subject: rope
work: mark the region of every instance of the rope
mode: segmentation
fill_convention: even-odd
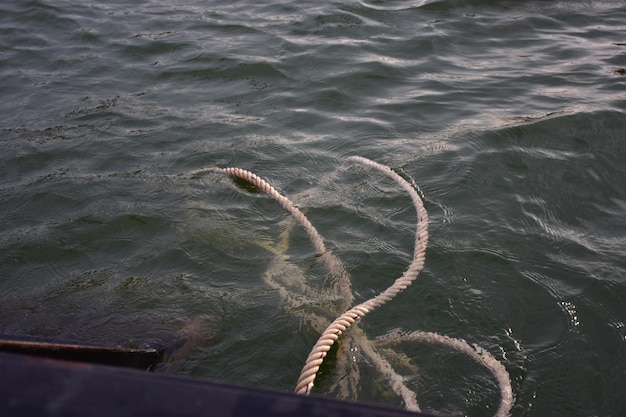
[[[400,292],[407,288],[417,276],[424,266],[426,248],[428,237],[428,216],[421,199],[413,187],[403,178],[386,166],[362,157],[355,156],[347,159],[347,162],[360,163],[375,168],[391,178],[410,195],[417,213],[418,223],[415,236],[414,257],[405,273],[388,288],[378,295],[352,308],[341,315],[326,328],[309,354],[296,385],[295,392],[301,394],[311,393],[318,370],[331,347],[341,334],[345,331],[357,320],[361,318],[371,311],[383,305],[392,299]]]
[[[407,334],[399,334],[395,332],[391,335],[387,335],[381,344],[377,339],[377,345],[392,346],[396,346],[404,342],[424,342],[430,344],[439,344],[456,350],[468,356],[481,365],[487,368],[495,378],[498,383],[501,398],[500,405],[495,414],[496,417],[506,417],[510,415],[510,411],[513,404],[513,395],[509,375],[504,366],[487,351],[477,346],[473,347],[468,344],[465,340],[455,338],[431,332],[417,331]]]
[[[192,173],[192,176],[196,176],[210,172],[218,172],[233,176],[249,183],[270,196],[286,211],[298,222],[301,224],[307,233],[314,248],[318,256],[323,255],[326,251],[323,239],[314,226],[310,222],[306,216],[297,208],[293,204],[289,199],[280,194],[277,190],[264,180],[253,173],[243,169],[230,167],[226,168],[220,168],[212,167],[199,170]]]
[[[322,333],[305,362],[295,389],[296,393],[309,394],[313,388],[316,375],[328,352],[340,335],[366,314],[388,302],[412,283],[424,267],[425,255],[428,238],[428,216],[421,199],[413,186],[389,167],[359,156],[348,157],[346,162],[366,165],[380,171],[392,179],[410,196],[417,213],[417,222],[413,259],[402,276],[380,294],[348,310],[332,322]],[[445,345],[466,354],[476,361],[489,369],[498,382],[501,398],[500,405],[496,413],[497,417],[508,417],[514,400],[508,373],[502,364],[486,351],[480,348],[473,349],[466,341],[430,332],[419,331],[386,339],[386,345],[398,344],[404,341],[422,342]],[[243,169],[230,167],[228,168],[204,168],[191,174],[195,176],[210,172],[218,172],[233,176],[249,183],[270,196],[304,228],[318,256],[322,258],[333,273],[341,263],[326,249],[320,234],[301,211],[287,198],[283,196],[268,183],[256,175]],[[414,393],[405,386],[400,375],[396,374],[388,362],[375,352],[370,344],[363,344],[365,353],[371,358],[382,373],[390,379],[393,390],[403,398],[408,409],[419,411]]]
[[[346,276],[345,271],[340,260],[335,257],[331,252],[326,249],[322,237],[317,230],[310,222],[306,216],[287,198],[282,195],[270,184],[252,172],[239,168],[228,167],[228,168],[209,167],[195,171],[191,174],[193,178],[206,173],[215,172],[226,174],[247,182],[270,196],[289,214],[304,228],[315,251],[318,258],[324,263],[331,274],[338,276]],[[352,302],[352,294],[349,289],[349,279],[339,281],[335,288],[338,296],[342,297],[345,301]],[[275,288],[277,284],[272,283]]]

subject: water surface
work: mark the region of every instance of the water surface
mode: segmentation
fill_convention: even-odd
[[[394,301],[364,319],[359,327],[372,339],[395,329],[432,331],[466,340],[489,351],[509,370],[515,397],[513,416],[622,415],[626,409],[626,262],[623,255],[626,242],[626,77],[626,7],[619,1],[393,1],[314,2],[136,2],[8,1],[0,7],[0,333],[130,346],[168,344],[182,333],[193,334],[192,345],[161,372],[291,391],[302,365],[318,334],[311,318],[333,319],[321,296],[294,307],[263,279],[269,273],[304,279],[323,294],[326,277],[303,231],[285,221],[286,214],[268,197],[216,174],[190,179],[189,172],[208,166],[237,166],[257,172],[303,208],[350,275],[356,302],[374,296],[402,273],[411,260],[415,216],[407,196],[373,170],[354,168],[320,182],[352,155],[361,155],[388,165],[421,188],[430,217],[430,244],[422,276]],[[398,350],[411,363],[402,374],[424,410],[456,415],[489,416],[498,405],[497,386],[486,371],[462,356],[438,347],[409,344]],[[346,397],[400,408],[403,403],[355,346],[344,346],[336,355],[352,355],[359,365],[359,386]],[[328,366],[316,393],[337,397],[333,384],[342,374]]]

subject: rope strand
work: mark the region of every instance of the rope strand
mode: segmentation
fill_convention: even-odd
[[[407,288],[418,275],[424,266],[426,246],[428,239],[428,216],[421,199],[413,187],[405,180],[388,167],[362,157],[354,156],[347,159],[347,162],[355,162],[375,168],[388,176],[403,188],[410,196],[417,213],[418,223],[415,236],[414,257],[406,272],[389,287],[378,295],[352,308],[341,315],[326,328],[309,354],[296,385],[295,393],[306,394],[311,392],[317,372],[331,347],[341,334],[349,328],[355,321],[394,298],[397,294]]]
[[[306,360],[295,388],[295,393],[308,394],[312,391],[317,373],[327,354],[336,340],[358,320],[373,310],[387,303],[412,283],[423,269],[428,238],[428,216],[421,198],[413,186],[389,167],[363,157],[351,156],[345,162],[360,164],[376,169],[389,177],[409,195],[417,214],[413,259],[401,277],[395,280],[393,284],[376,296],[348,310],[333,321],[322,333]],[[480,348],[473,349],[466,341],[428,332],[419,331],[408,334],[385,338],[387,345],[396,345],[404,341],[421,342],[444,345],[465,353],[477,362],[488,368],[497,380],[500,389],[501,401],[495,416],[502,417],[509,416],[513,401],[513,396],[508,373],[502,364],[486,351]],[[304,228],[317,254],[324,260],[331,272],[335,272],[340,262],[326,250],[322,237],[304,214],[267,182],[256,175],[243,169],[230,167],[228,168],[204,168],[191,174],[195,176],[210,172],[218,172],[233,176],[249,183],[270,196]],[[404,384],[401,376],[396,373],[388,362],[372,349],[371,342],[363,345],[365,353],[371,358],[382,373],[389,378],[394,391],[403,398],[408,409],[419,411],[415,396]]]
[[[196,176],[210,172],[218,172],[233,176],[249,183],[270,196],[286,211],[297,221],[301,224],[307,233],[314,248],[318,256],[323,255],[326,251],[323,239],[314,226],[310,222],[306,216],[297,208],[293,204],[289,199],[280,194],[277,190],[264,180],[253,173],[244,169],[231,167],[225,168],[217,168],[213,167],[199,170],[192,173],[192,176]]]
[[[495,415],[497,417],[505,417],[510,415],[510,410],[513,404],[513,395],[509,375],[504,366],[487,351],[477,346],[473,347],[468,344],[465,340],[455,338],[431,332],[416,331],[408,334],[395,334],[386,336],[383,343],[377,343],[377,345],[394,346],[407,342],[423,342],[434,345],[437,344],[451,348],[465,354],[481,365],[488,369],[497,381],[499,386],[501,399],[499,407]]]

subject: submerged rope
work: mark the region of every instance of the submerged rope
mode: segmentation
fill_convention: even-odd
[[[464,340],[450,337],[431,332],[416,331],[408,334],[394,334],[393,337],[387,336],[383,344],[386,346],[396,346],[405,342],[424,342],[430,344],[439,344],[456,350],[468,356],[478,363],[487,368],[497,380],[500,391],[501,401],[495,416],[500,417],[509,416],[511,408],[513,404],[513,395],[508,373],[503,365],[498,361],[487,351],[479,347],[472,347]]]
[[[385,290],[376,296],[348,310],[337,318],[324,330],[308,356],[295,388],[295,393],[308,394],[312,391],[317,373],[328,352],[340,335],[366,314],[388,302],[412,283],[424,267],[425,253],[428,240],[428,216],[421,199],[413,186],[389,167],[363,157],[354,156],[347,158],[346,162],[361,164],[374,168],[386,175],[408,193],[416,210],[418,223],[416,228],[413,258],[404,274]],[[504,366],[486,351],[480,348],[474,349],[465,341],[429,332],[415,332],[399,336],[394,340],[387,340],[386,345],[398,344],[404,341],[414,341],[445,345],[466,354],[476,361],[490,370],[497,380],[500,389],[501,401],[496,416],[501,417],[509,416],[513,401],[513,396],[508,374]],[[321,236],[305,215],[286,197],[282,195],[268,183],[256,175],[243,169],[231,167],[227,168],[206,168],[194,172],[192,176],[213,172],[223,173],[240,179],[249,183],[270,196],[304,228],[317,254],[322,257],[332,271],[338,262],[326,249]],[[380,371],[390,379],[393,390],[403,398],[408,409],[419,411],[414,393],[405,386],[401,376],[395,373],[387,361],[374,351],[370,344],[364,346],[366,354],[372,358]]]
[[[413,187],[405,180],[386,166],[362,157],[350,157],[347,162],[355,162],[370,166],[384,173],[405,189],[410,196],[417,212],[418,222],[415,236],[414,257],[405,273],[388,288],[378,295],[352,308],[341,315],[326,328],[309,354],[296,385],[295,393],[308,394],[313,387],[316,375],[323,361],[331,347],[341,334],[345,331],[357,320],[373,310],[383,305],[392,299],[400,292],[407,288],[417,276],[424,266],[426,246],[428,239],[428,216],[421,199]]]

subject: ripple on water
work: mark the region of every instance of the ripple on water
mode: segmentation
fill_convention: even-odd
[[[195,60],[199,58],[204,54],[204,50],[203,46],[195,43],[185,43],[181,44],[175,45],[172,49],[170,54],[173,60],[177,62],[184,62],[191,61]]]

